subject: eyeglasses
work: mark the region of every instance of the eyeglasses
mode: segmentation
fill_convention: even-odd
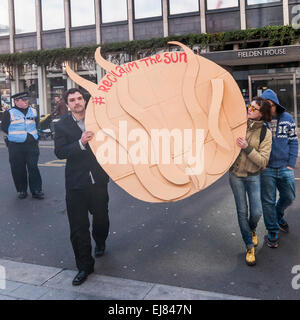
[[[255,110],[259,111],[261,110],[257,108],[250,104],[249,103],[248,108],[251,112],[257,111]]]

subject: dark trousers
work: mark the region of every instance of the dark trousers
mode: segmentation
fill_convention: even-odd
[[[98,246],[104,244],[109,232],[108,202],[109,200],[107,187],[99,187],[95,184],[84,189],[76,190],[67,190],[66,195],[66,200],[67,210],[70,227],[70,237],[78,270],[88,271],[93,269],[95,261],[91,254],[91,249],[92,251],[90,233],[89,229],[90,225],[88,212],[90,212],[92,216],[92,236]]]
[[[40,172],[38,168],[39,148],[37,142],[25,143],[13,143],[9,142],[8,147],[9,154],[9,158],[11,169],[12,175],[17,192],[23,192],[27,191],[28,183],[29,179],[29,186],[31,193],[38,192],[42,190],[42,182]],[[27,177],[27,170],[28,172],[28,180]]]

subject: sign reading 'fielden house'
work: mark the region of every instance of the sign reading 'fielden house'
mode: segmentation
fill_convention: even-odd
[[[263,49],[259,49],[243,51],[239,51],[238,54],[237,52],[238,58],[244,59],[242,58],[260,57],[277,56],[286,55],[287,53],[286,48],[267,48]]]

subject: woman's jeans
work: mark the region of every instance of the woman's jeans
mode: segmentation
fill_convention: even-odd
[[[229,177],[230,183],[234,196],[237,210],[238,220],[239,226],[241,231],[242,237],[246,245],[247,249],[251,249],[254,245],[252,241],[252,236],[251,231],[255,230],[262,214],[261,194],[260,181],[260,174],[246,177],[238,177],[231,172]],[[250,215],[249,217],[248,210],[247,195],[249,200]]]
[[[279,228],[278,224],[281,224],[285,222],[284,215],[284,210],[292,203],[295,198],[295,184],[294,171],[284,167],[282,168],[267,168],[261,172],[261,194],[264,218],[266,229],[270,232],[279,232]],[[279,198],[276,203],[276,188],[279,192]]]

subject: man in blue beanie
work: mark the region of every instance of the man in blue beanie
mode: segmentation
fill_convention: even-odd
[[[272,132],[272,149],[269,162],[266,169],[261,171],[261,193],[264,221],[268,234],[267,245],[271,248],[277,248],[279,244],[279,230],[289,233],[289,227],[284,217],[284,212],[287,207],[290,206],[295,198],[295,186],[294,169],[298,154],[298,141],[295,123],[293,118],[279,102],[277,95],[274,91],[267,89],[261,96],[268,100],[272,107],[272,120],[268,125]],[[276,203],[276,192],[277,188],[279,192],[279,198]]]

